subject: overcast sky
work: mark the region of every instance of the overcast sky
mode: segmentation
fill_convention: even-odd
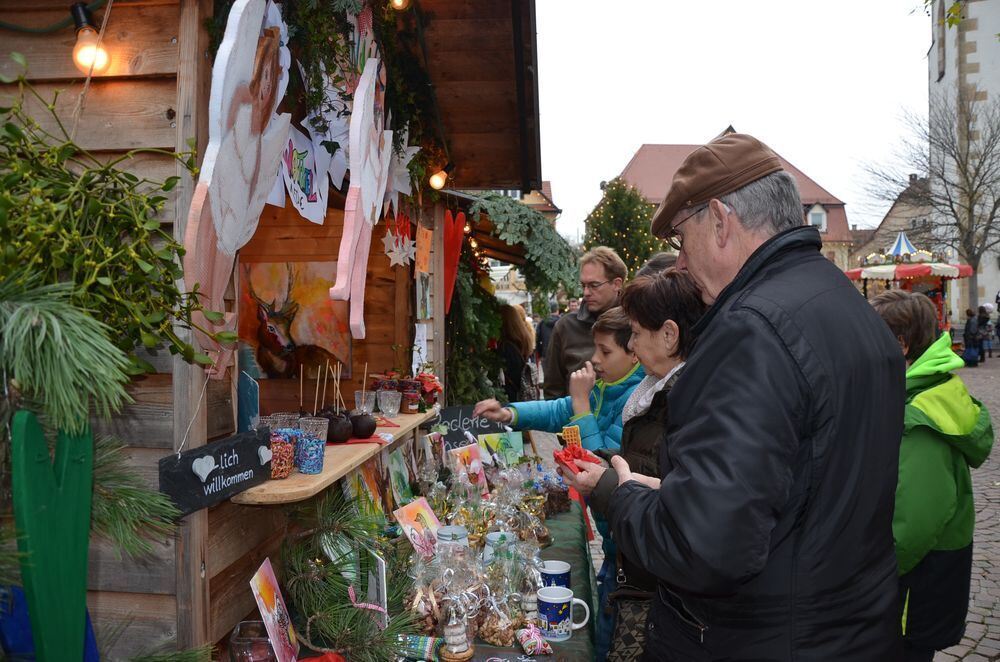
[[[864,163],[888,161],[904,133],[902,114],[907,110],[927,115],[927,51],[931,43],[930,20],[922,11],[922,0],[877,0],[873,2],[835,2],[828,0],[616,0],[607,4],[541,0],[536,1],[543,178],[552,181],[555,203],[564,210],[557,227],[566,237],[582,236],[585,217],[600,199],[599,183],[618,175],[642,143],[690,144],[705,143],[731,124],[739,131],[755,135],[845,203],[850,224],[877,226],[887,205],[874,204],[864,191]]]

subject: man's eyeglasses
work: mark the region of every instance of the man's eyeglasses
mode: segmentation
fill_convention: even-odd
[[[681,225],[708,208],[708,203],[697,207],[694,211],[677,223],[672,226],[668,234],[665,238],[666,243],[676,250],[681,251],[683,244],[683,237],[676,231]]]
[[[580,283],[581,287],[584,291],[595,291],[601,287],[609,283],[610,280],[599,282],[591,282],[587,283],[583,282]]]

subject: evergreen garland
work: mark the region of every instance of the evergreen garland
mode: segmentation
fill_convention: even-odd
[[[402,637],[415,632],[411,615],[404,605],[404,597],[411,583],[406,574],[409,568],[408,560],[403,551],[409,544],[399,545],[381,536],[386,520],[362,513],[339,491],[334,490],[292,514],[299,531],[283,547],[284,584],[295,619],[296,630],[306,646],[318,652],[335,651],[349,659],[374,662],[394,659],[403,652]],[[363,601],[367,591],[367,576],[370,563],[366,548],[379,553],[386,561],[389,624],[384,630],[380,628],[374,611],[353,606],[348,590],[353,587],[358,601]]]
[[[487,277],[477,270],[477,261],[466,241],[463,246],[450,312],[446,319],[446,350],[447,362],[445,391],[448,405],[467,404],[490,398],[507,399],[497,379],[502,367],[501,359],[491,344],[501,335],[500,301],[482,286],[481,277]]]
[[[495,233],[498,238],[511,245],[520,245],[526,249],[525,264],[519,268],[524,275],[528,290],[549,294],[555,293],[560,287],[573,294],[578,288],[575,256],[569,244],[556,230],[554,224],[538,212],[517,200],[498,193],[486,193],[475,200],[470,207],[469,212],[477,222],[485,212],[495,228]]]
[[[463,246],[451,309],[446,321],[447,365],[445,390],[448,404],[466,404],[489,398],[506,399],[498,378],[503,365],[494,347],[500,335],[500,302],[484,286],[483,279],[488,279],[467,241]],[[576,257],[571,247],[557,232],[552,222],[519,201],[497,193],[487,193],[473,200],[468,212],[477,223],[484,212],[494,227],[494,234],[507,244],[523,246],[526,252],[524,264],[518,267],[536,301],[541,301],[547,314],[547,298],[561,289],[574,296],[578,291]]]
[[[602,199],[586,219],[585,249],[597,246],[606,246],[615,250],[625,263],[630,276],[635,274],[654,253],[668,249],[666,243],[653,236],[650,230],[651,217],[656,207],[647,201],[637,189],[616,177],[606,184]]]

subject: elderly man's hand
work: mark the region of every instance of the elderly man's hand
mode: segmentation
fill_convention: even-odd
[[[593,492],[601,477],[607,469],[603,466],[595,463],[578,460],[574,460],[577,466],[581,471],[575,475],[561,467],[556,467],[567,484],[577,490],[582,496],[587,497]]]
[[[640,474],[632,473],[627,462],[623,457],[616,455],[611,459],[611,463],[618,476],[618,485],[620,486],[631,480],[634,480],[644,485],[653,489],[659,489],[661,481],[660,479]]]

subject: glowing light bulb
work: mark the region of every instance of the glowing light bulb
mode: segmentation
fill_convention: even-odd
[[[410,4],[410,0],[390,0],[390,4],[392,8],[398,11],[403,11],[407,9]]]
[[[106,71],[110,63],[110,56],[104,47],[98,44],[98,34],[91,26],[84,26],[77,32],[77,41],[73,51],[73,59],[76,67],[85,74],[89,74],[92,70],[94,75],[100,75]]]
[[[429,180],[429,185],[436,190],[441,190],[446,183],[449,176],[454,169],[454,165],[448,162],[443,169],[433,174]]]

